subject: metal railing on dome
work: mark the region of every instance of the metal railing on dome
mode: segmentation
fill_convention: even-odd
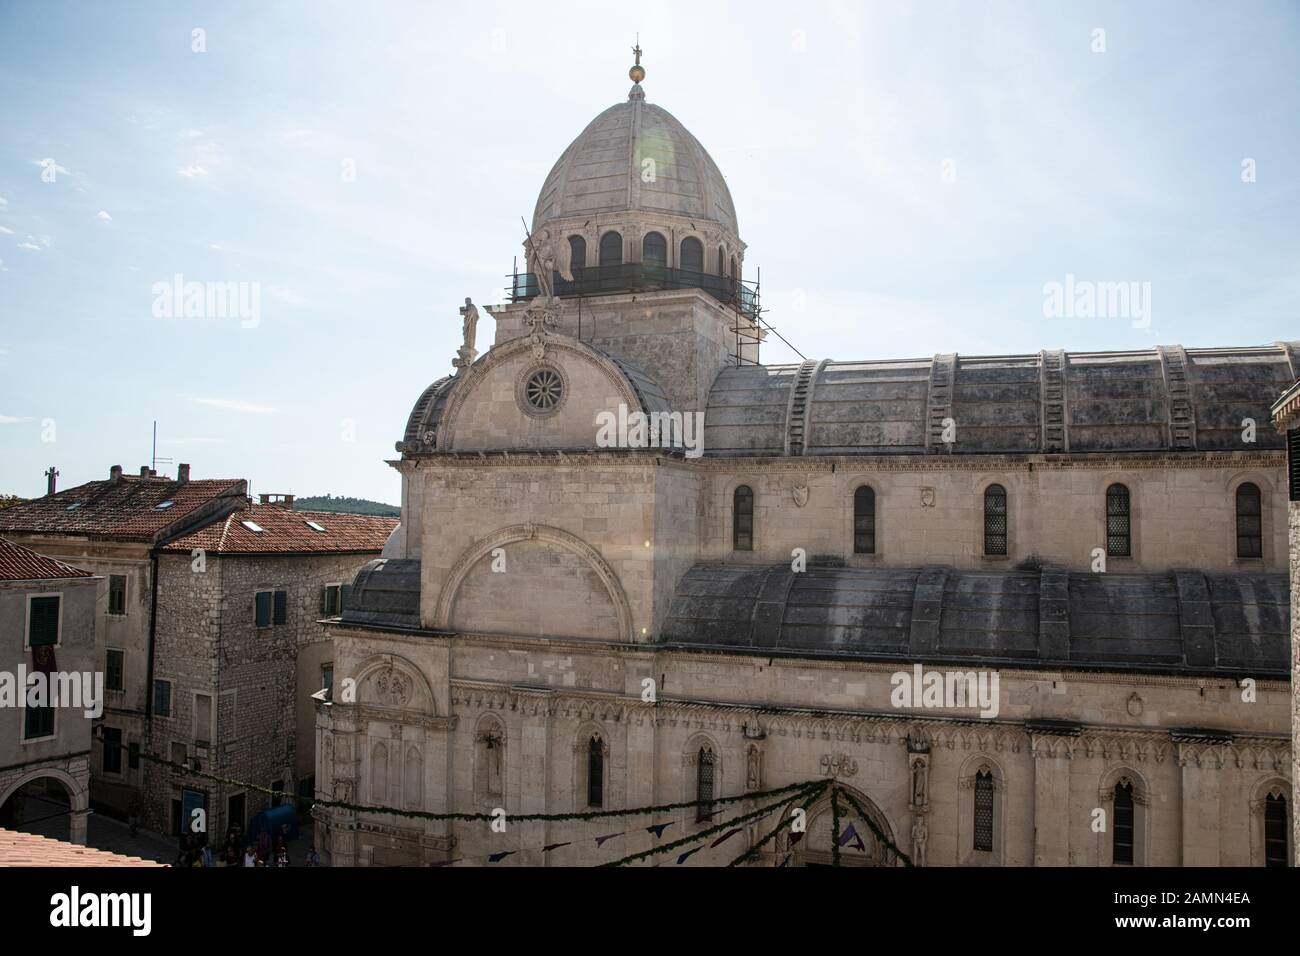
[[[756,321],[761,312],[758,284],[735,278],[642,263],[624,263],[615,265],[591,266],[573,270],[573,281],[566,280],[558,272],[554,273],[554,287],[557,296],[588,296],[631,291],[635,292],[697,288],[706,292],[723,304],[734,307],[742,314]],[[530,273],[515,273],[506,277],[512,280],[506,290],[512,302],[527,300],[539,294],[537,277]]]

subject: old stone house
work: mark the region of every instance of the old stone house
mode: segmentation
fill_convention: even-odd
[[[335,678],[355,681],[355,694],[319,704],[318,796],[401,811],[561,813],[719,799],[833,776],[863,807],[845,817],[865,839],[843,851],[849,865],[896,863],[873,829],[923,865],[1285,865],[1294,853],[1285,455],[1281,436],[1267,426],[1271,405],[1300,372],[1300,344],[1079,353],[761,364],[758,290],[742,279],[746,251],[726,181],[701,144],[668,112],[645,101],[637,65],[629,98],[598,114],[561,156],[543,184],[511,301],[490,308],[496,338],[480,358],[469,308],[455,370],[419,394],[399,444],[403,521],[390,555],[363,568],[333,634]],[[656,845],[645,819],[607,840],[610,823],[522,823],[499,835],[481,822],[432,822],[395,813],[319,807],[318,840],[333,864],[573,865],[608,861]],[[808,839],[768,844],[762,865],[817,864],[831,859],[828,804],[810,806]],[[897,694],[919,667],[921,678],[962,674],[993,687],[991,705]],[[670,835],[697,832],[726,817],[692,807],[672,813]],[[723,865],[745,847],[733,842],[694,854],[684,865]],[[683,434],[660,442],[622,424],[641,414]],[[703,412],[702,448],[688,439]],[[777,821],[743,834],[751,844]]]
[[[97,692],[82,679],[94,673],[96,667],[96,598],[99,579],[88,571],[59,562],[0,538],[0,827],[14,828],[52,815],[52,808],[66,807],[68,828],[57,833],[78,844],[86,841],[89,794],[92,716],[85,695]],[[59,681],[60,699],[46,698],[47,707],[28,707],[27,674],[45,673],[48,691],[61,673],[71,680]]]

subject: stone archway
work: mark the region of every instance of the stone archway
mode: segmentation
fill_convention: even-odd
[[[777,841],[777,864],[793,866],[830,866],[833,862],[831,789],[827,791],[805,809],[808,830],[797,841],[787,829]],[[900,865],[897,858],[875,835],[847,799],[841,796],[839,800],[841,835],[840,865],[852,867],[870,866],[885,867]],[[866,812],[876,829],[897,846],[897,841],[888,819],[875,802],[863,792],[840,782],[840,789],[849,793]],[[783,814],[782,820],[792,812],[793,806]]]
[[[32,770],[13,781],[0,794],[0,826],[24,831],[84,845],[87,837],[88,787],[63,770],[47,767]]]

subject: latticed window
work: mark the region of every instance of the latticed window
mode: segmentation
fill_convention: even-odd
[[[701,242],[693,237],[687,237],[681,242],[679,268],[684,271],[699,273],[704,273],[704,251]]]
[[[598,736],[594,736],[589,740],[588,757],[588,788],[587,801],[589,807],[603,807],[603,787],[604,753],[602,741]]]
[[[1238,487],[1236,494],[1236,518],[1237,558],[1260,558],[1262,554],[1262,499],[1259,487],[1252,483],[1244,483]]]
[[[707,746],[700,749],[697,756],[697,793],[696,800],[701,801],[697,808],[697,822],[703,822],[712,818],[713,812],[712,801],[714,797],[715,764],[713,751]]]
[[[1269,867],[1284,867],[1288,866],[1287,843],[1287,809],[1285,796],[1279,793],[1267,796],[1265,800],[1264,827],[1265,865]]]
[[[974,810],[974,850],[992,852],[994,835],[994,781],[990,771],[979,771],[975,779]]]
[[[599,266],[618,265],[622,264],[623,242],[621,234],[615,231],[611,231],[604,234],[601,238],[599,250]]]
[[[735,490],[733,498],[733,549],[739,551],[753,551],[753,493],[751,487],[742,485]]]
[[[1107,489],[1106,500],[1107,555],[1130,557],[1132,552],[1131,527],[1131,507],[1129,490],[1123,484],[1113,484]]]
[[[876,550],[875,539],[875,494],[872,488],[864,485],[856,489],[854,496],[854,553],[863,554],[874,554]]]
[[[1300,428],[1292,428],[1287,433],[1289,501],[1300,501]]]
[[[570,257],[570,272],[575,275],[586,266],[586,242],[582,236],[575,235],[569,237]]]
[[[1008,552],[1008,528],[1007,495],[1003,486],[994,484],[985,489],[984,496],[984,554],[995,556],[1005,556]]]
[[[666,242],[663,236],[655,231],[646,234],[643,240],[643,250],[642,254],[643,264],[651,266],[667,267],[667,249]]]
[[[1116,782],[1114,790],[1113,849],[1113,863],[1118,864],[1132,865],[1134,860],[1134,799],[1132,783],[1125,781]]]

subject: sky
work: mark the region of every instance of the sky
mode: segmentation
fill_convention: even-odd
[[[1072,350],[1258,345],[1300,337],[1300,5],[1292,3],[737,2],[546,4],[0,1],[0,494],[41,495],[52,464],[63,488],[149,463],[154,420],[160,458],[191,463],[193,478],[249,478],[252,491],[400,500],[400,476],[388,465],[412,405],[428,384],[451,371],[465,295],[482,306],[498,303],[543,179],[558,156],[596,114],[627,97],[631,49],[639,34],[647,100],[668,109],[705,145],[727,178],[768,321],[807,357],[845,360]],[[1137,283],[1145,313],[1097,316],[1051,313],[1046,289],[1070,281]],[[239,284],[247,310],[224,317],[186,318],[159,291],[176,280]],[[773,337],[761,359],[774,364],[797,358]],[[479,324],[480,347],[493,333],[486,313]]]

